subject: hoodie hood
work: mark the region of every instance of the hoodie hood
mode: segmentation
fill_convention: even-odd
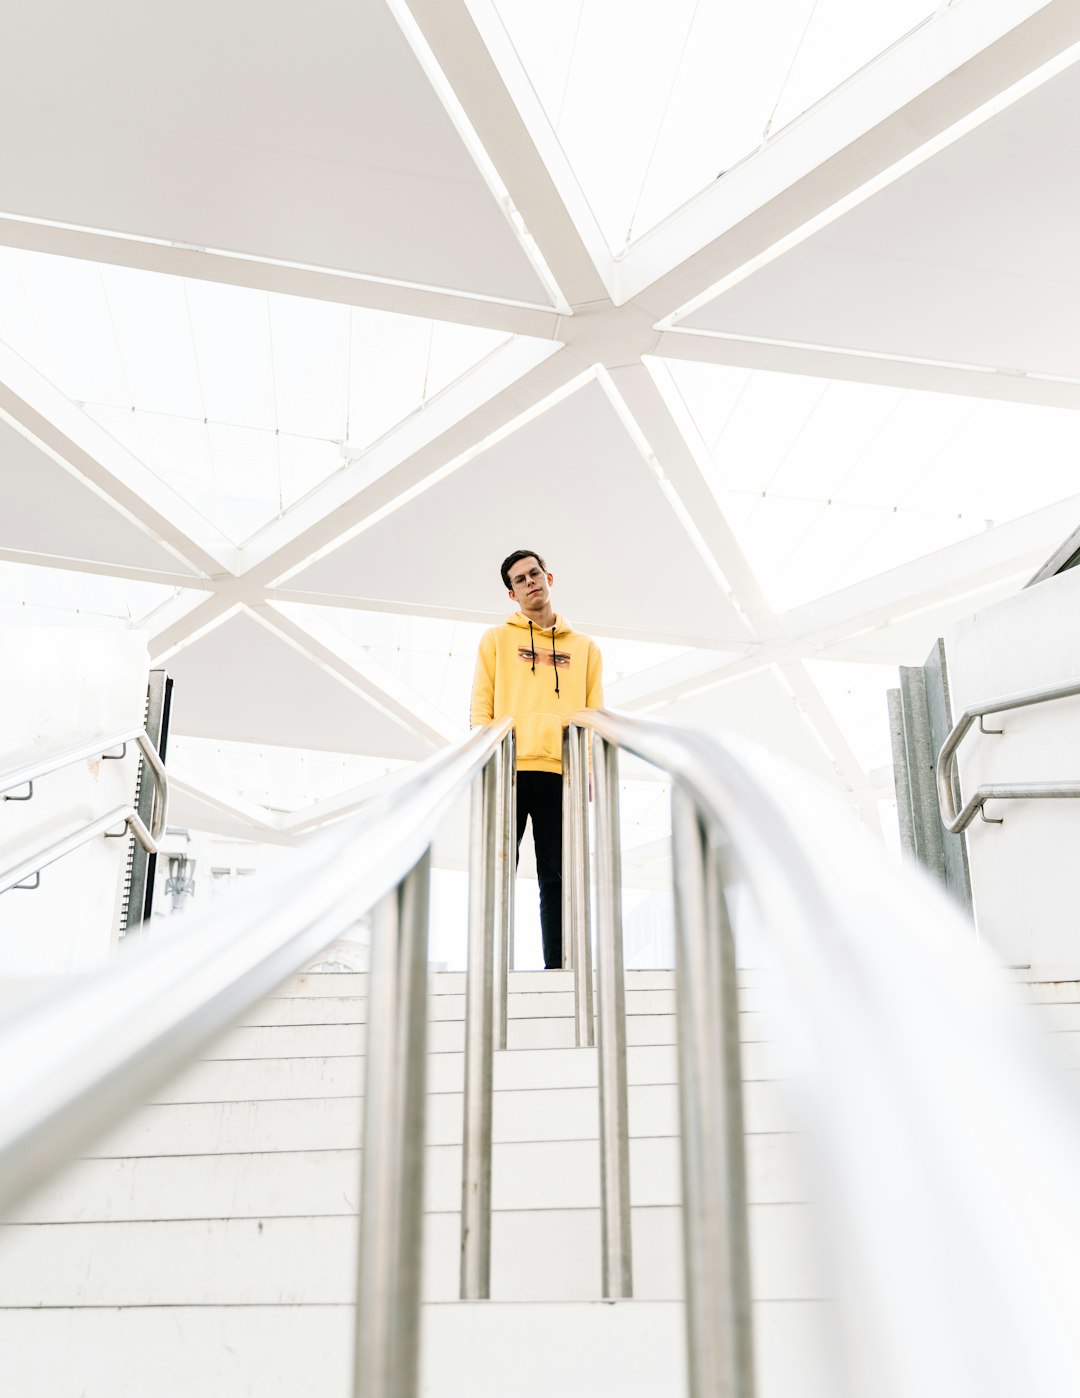
[[[523,612],[518,611],[507,618],[507,625],[519,627],[528,632],[530,625],[530,619]],[[554,636],[571,634],[572,626],[569,620],[560,614],[555,614]],[[536,622],[532,622],[533,629],[539,634],[548,636],[552,634],[552,627],[542,627]]]

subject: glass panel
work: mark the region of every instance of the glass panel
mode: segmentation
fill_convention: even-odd
[[[869,5],[853,0],[774,0],[768,5],[732,5],[722,0],[671,0],[665,5],[627,7],[618,0],[558,0],[542,6],[527,0],[495,0],[496,8],[612,251],[618,251],[654,226],[762,144],[764,140],[933,13],[932,0],[896,0],[888,5]]]
[[[0,562],[0,625],[127,627],[134,626],[165,602],[181,594],[185,590],[165,585],[31,565]],[[188,594],[194,607],[205,595],[191,589]]]
[[[497,332],[47,255],[0,248],[0,337],[233,541],[242,542],[348,463],[345,456],[370,445],[426,405],[514,337]]]
[[[1069,410],[679,362],[667,366],[708,448],[707,473],[712,489],[769,598],[777,608],[786,609],[860,581],[1077,493],[1080,488],[1075,466],[1080,449],[1080,415]]]
[[[405,764],[389,760],[239,742],[174,735],[169,744],[170,765],[198,784],[267,809],[292,812],[306,808],[316,802],[353,790]]]

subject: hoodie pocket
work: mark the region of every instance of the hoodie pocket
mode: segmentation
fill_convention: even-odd
[[[518,761],[534,761],[541,758],[561,764],[563,721],[556,715],[539,712],[520,715],[515,722]]]

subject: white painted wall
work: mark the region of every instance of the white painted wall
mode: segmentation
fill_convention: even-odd
[[[148,674],[146,639],[142,633],[56,628],[0,627],[0,771],[5,772],[99,735],[143,724]],[[128,840],[100,838],[42,872],[40,887],[33,891],[12,890],[0,896],[0,976],[39,975],[91,969],[106,962],[115,941]],[[0,861],[4,866],[49,844],[92,819],[133,799],[138,766],[137,753],[132,745],[123,761],[88,760],[38,782],[31,802],[0,801]]]
[[[1005,819],[1001,826],[976,819],[969,829],[968,842],[976,921],[979,933],[1008,963],[1048,967],[1080,967],[1080,801],[1076,800],[998,801],[987,806],[987,816]],[[945,638],[954,713],[976,702],[1032,688],[1080,679],[1080,569],[1074,569],[995,604],[956,624]],[[985,726],[1004,729],[1002,736],[987,736],[973,728],[960,750],[961,783],[965,794],[990,781],[1080,780],[1080,701],[1079,697],[989,717]]]

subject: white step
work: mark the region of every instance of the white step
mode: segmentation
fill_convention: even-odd
[[[0,1312],[0,1340],[7,1390],[24,1398],[187,1398],[208,1394],[221,1398],[345,1398],[350,1391],[353,1336],[353,1309],[344,1305],[153,1308]],[[614,1304],[572,1303],[428,1305],[424,1308],[421,1392],[427,1398],[676,1398],[686,1394],[684,1319],[680,1304],[639,1301]],[[842,1386],[830,1360],[830,1307],[814,1302],[756,1302],[753,1317],[757,1348],[758,1398],[834,1398]]]
[[[154,1094],[157,1102],[188,1102],[357,1095],[363,1088],[365,1059],[347,1055],[330,1057],[221,1059],[199,1062]],[[596,1050],[567,1048],[502,1052],[495,1054],[494,1081],[496,1089],[590,1086],[597,1084]],[[675,1046],[631,1046],[627,1053],[628,1083],[674,1083],[677,1079]],[[788,1076],[776,1044],[744,1044],[741,1060],[744,1082],[776,1082]],[[463,1085],[464,1057],[463,1053],[431,1053],[428,1060],[427,1085],[429,1092],[460,1091]]]
[[[313,995],[318,996],[366,993],[367,972],[307,972],[288,979],[275,994]],[[510,971],[508,992],[533,991],[542,993],[573,991],[573,971],[534,971]],[[671,989],[676,981],[674,969],[629,970],[625,973],[627,989]],[[778,985],[777,976],[764,968],[740,968],[737,973],[737,983],[740,989],[757,989],[768,990]],[[462,971],[432,973],[429,977],[429,987],[434,994],[463,992],[466,973]]]
[[[363,1102],[362,1096],[162,1104],[144,1108],[85,1152],[90,1157],[342,1149],[362,1144]],[[496,1091],[493,1104],[493,1139],[497,1142],[536,1140],[584,1139],[598,1134],[599,1094],[594,1086]],[[632,1137],[678,1135],[678,1092],[674,1084],[639,1084],[628,1088],[629,1127]],[[746,1133],[795,1130],[795,1115],[779,1083],[749,1083],[744,1110]],[[460,1144],[462,1137],[463,1093],[429,1093],[426,1138],[429,1144]]]
[[[357,1209],[362,1150],[351,1149],[123,1157],[77,1161],[6,1215],[8,1222],[50,1222],[230,1218],[339,1214]],[[595,1139],[504,1142],[493,1146],[492,1197],[494,1210],[582,1208],[599,1207],[599,1143]],[[810,1197],[796,1135],[778,1133],[747,1137],[747,1183],[750,1202],[773,1203],[806,1202]],[[679,1146],[674,1137],[642,1137],[630,1141],[630,1194],[634,1206],[675,1205],[680,1201]],[[424,1208],[430,1212],[451,1212],[461,1209],[461,1145],[427,1146]]]
[[[356,1216],[347,1213],[289,1217],[5,1225],[0,1256],[0,1308],[31,1306],[231,1305],[348,1302],[355,1294]],[[497,1210],[492,1219],[492,1297],[496,1300],[589,1300],[601,1296],[599,1209]],[[756,1205],[749,1206],[752,1284],[754,1299],[828,1299],[828,1290],[815,1241],[813,1205]],[[635,1292],[642,1299],[678,1299],[682,1296],[681,1214],[674,1206],[634,1208],[632,1222]],[[423,1288],[426,1300],[453,1300],[457,1297],[461,1230],[456,1213],[435,1213],[425,1217]]]
[[[316,1024],[245,1027],[232,1029],[208,1047],[206,1059],[273,1057],[351,1056],[363,1053],[366,1036],[366,1024]],[[574,1047],[576,1029],[572,1017],[537,1017],[509,1020],[507,1039],[508,1049]],[[669,1014],[627,1015],[626,1038],[627,1047],[676,1043],[676,1016]],[[431,1053],[462,1052],[464,1047],[464,1023],[460,1020],[430,1022],[427,1029],[428,1048]],[[770,1036],[776,1029],[773,1015],[744,1014],[739,1016],[742,1041],[748,1045],[775,1042]]]
[[[279,995],[266,999],[245,1014],[239,1022],[243,1026],[267,1026],[321,1024],[363,1024],[367,1022],[367,995],[355,994],[323,997]],[[572,991],[546,993],[510,993],[507,998],[507,1013],[510,1020],[545,1018],[574,1018],[575,998]],[[626,1012],[631,1015],[673,1014],[675,1010],[675,992],[665,988],[626,991]],[[464,1021],[466,995],[445,993],[429,997],[429,1021]],[[743,1006],[740,1013],[745,1035],[748,1026],[761,1025],[775,1019],[775,1013]],[[766,1037],[761,1032],[747,1037]]]

